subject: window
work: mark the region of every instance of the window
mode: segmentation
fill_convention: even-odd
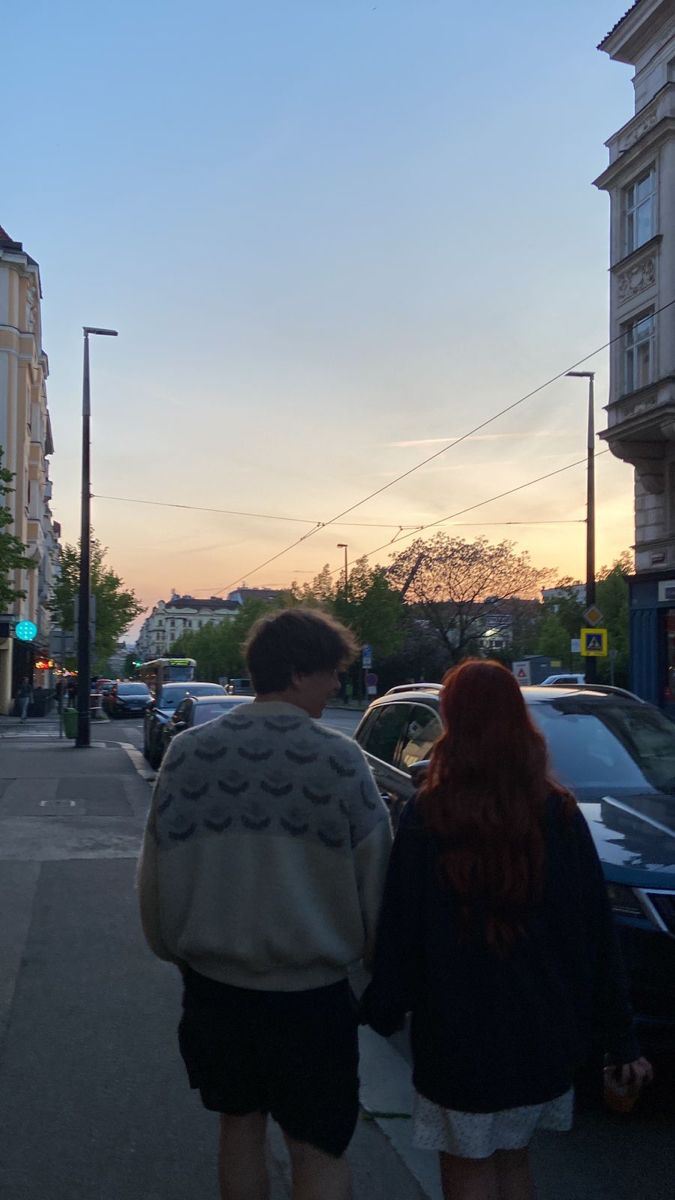
[[[675,791],[675,725],[662,714],[649,706],[613,697],[600,700],[567,696],[554,702],[533,704],[530,711],[546,737],[554,771],[564,784],[572,788],[581,800],[604,792],[617,797],[628,794],[647,796],[653,790],[663,791],[672,796]],[[612,848],[609,842],[604,850]]]
[[[416,705],[412,708],[410,719],[401,742],[398,757],[398,764],[407,771],[417,762],[429,758],[432,746],[442,732],[442,725],[439,717],[436,712],[426,706]]]
[[[654,168],[652,166],[624,190],[624,253],[629,254],[653,237],[655,232],[655,211],[656,197]]]
[[[368,719],[358,732],[357,739],[363,750],[384,762],[390,764],[394,762],[401,735],[407,724],[411,709],[410,704],[398,704],[394,703],[374,710]]]
[[[653,380],[654,366],[654,350],[655,320],[652,312],[640,315],[624,325],[624,392],[629,393],[647,385]]]

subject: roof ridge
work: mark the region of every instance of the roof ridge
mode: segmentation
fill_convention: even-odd
[[[634,2],[631,6],[615,24],[609,31],[598,45],[596,49],[602,49],[607,40],[613,35],[630,15],[642,2],[642,0],[634,0]]]

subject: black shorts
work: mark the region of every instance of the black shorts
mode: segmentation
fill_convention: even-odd
[[[232,987],[205,977],[189,969],[185,977],[182,1018],[179,1027],[179,1044],[191,1087],[199,1090],[206,1109],[234,1116],[260,1111],[271,1114],[287,1135],[337,1157],[343,1154],[354,1132],[358,1116],[358,1026],[355,1000],[347,980],[319,989],[297,992],[268,992]]]

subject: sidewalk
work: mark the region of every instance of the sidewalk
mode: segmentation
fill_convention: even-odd
[[[22,723],[18,717],[0,715],[0,738],[32,737],[49,738],[59,737],[59,722],[57,714],[41,718],[30,718]]]
[[[134,887],[135,863],[151,792],[120,745],[99,743],[78,751],[70,740],[59,741],[55,722],[44,737],[24,728],[24,739],[5,740],[0,749],[0,1040],[0,1192],[13,1200],[201,1200],[217,1196],[215,1172],[217,1121],[189,1090],[175,1042],[181,991],[178,973],[149,954],[140,931]],[[374,1121],[361,1120],[350,1151],[355,1175],[355,1195],[370,1200],[424,1200],[425,1195]],[[280,1132],[272,1126],[268,1145],[274,1200],[288,1200],[288,1165]]]
[[[18,717],[0,715],[0,738],[38,738],[59,739],[59,733],[60,725],[58,713],[55,709],[49,716],[28,718],[22,723]],[[91,726],[92,740],[97,730],[109,728],[110,722],[107,716],[91,720]],[[61,740],[65,740],[65,735]]]

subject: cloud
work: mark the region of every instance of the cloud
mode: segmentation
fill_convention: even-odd
[[[524,438],[536,437],[549,439],[568,436],[568,430],[554,431],[542,430],[538,431],[529,431],[482,434],[477,434],[464,437],[464,441],[496,441],[506,439]],[[412,440],[404,440],[384,443],[380,445],[391,448],[403,448],[437,444],[441,445],[451,443],[464,435],[448,435],[444,437]]]

